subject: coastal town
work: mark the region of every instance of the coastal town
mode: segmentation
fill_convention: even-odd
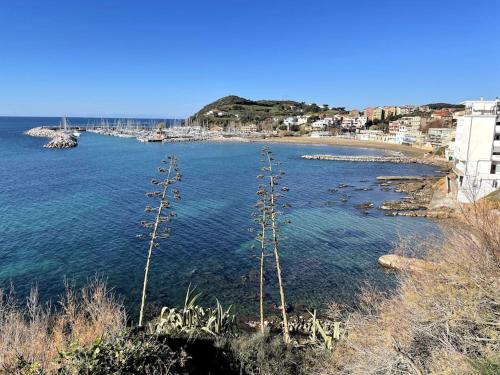
[[[43,147],[52,148],[69,148],[77,146],[81,132],[92,132],[97,134],[137,139],[142,142],[239,141],[278,141],[332,143],[351,141],[365,146],[390,149],[395,145],[402,146],[403,152],[416,151],[428,159],[412,158],[428,164],[448,162],[452,173],[447,181],[448,193],[453,192],[458,202],[474,201],[495,192],[500,184],[500,100],[469,100],[457,105],[441,103],[417,106],[413,105],[370,107],[359,110],[284,101],[272,102],[271,107],[266,100],[265,116],[257,111],[250,112],[243,105],[265,104],[233,96],[220,99],[185,120],[163,121],[116,120],[112,122],[102,121],[72,127],[64,117],[59,126],[42,126],[25,132],[31,136],[46,137],[52,139]],[[334,155],[308,155],[309,159],[342,160]],[[385,161],[394,162],[389,156]]]

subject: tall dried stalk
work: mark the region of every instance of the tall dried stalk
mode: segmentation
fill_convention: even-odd
[[[168,215],[164,216],[164,210],[171,209],[171,203],[168,198],[180,199],[180,194],[178,189],[170,189],[171,195],[172,196],[168,197],[169,187],[176,182],[181,180],[181,175],[177,166],[177,160],[175,156],[168,156],[166,160],[162,160],[162,163],[170,163],[168,168],[159,167],[157,172],[166,174],[166,178],[162,181],[155,179],[151,180],[151,183],[156,186],[163,186],[163,191],[148,192],[146,195],[151,198],[159,198],[158,207],[154,208],[149,206],[144,210],[149,213],[156,212],[155,220],[152,222],[142,221],[141,224],[147,228],[152,228],[149,244],[148,253],[146,262],[144,278],[141,301],[139,319],[139,326],[142,326],[143,322],[147,288],[148,278],[152,253],[154,248],[158,248],[161,244],[157,241],[170,237],[170,229],[167,225],[175,215],[175,211],[170,211]],[[174,173],[175,175],[171,177]]]
[[[262,216],[260,224],[261,226],[261,231],[259,239],[260,243],[260,278],[259,282],[260,286],[259,300],[260,314],[260,325],[261,333],[264,333],[265,329],[264,322],[264,285],[265,279],[264,275],[265,269],[265,260],[266,238],[266,225],[267,219],[265,202],[263,202],[262,212]]]
[[[276,186],[281,176],[274,174],[273,168],[273,164],[277,164],[273,161],[272,152],[267,148],[263,148],[262,155],[266,159],[262,161],[266,164],[261,169],[266,172],[266,176],[257,176],[260,178],[268,178],[270,182],[260,185],[257,194],[262,197],[257,204],[262,212],[262,217],[257,221],[260,225],[261,232],[258,238],[261,246],[260,253],[260,315],[261,331],[264,332],[264,268],[265,254],[267,246],[266,237],[266,230],[271,229],[271,238],[270,243],[274,257],[280,295],[283,324],[283,337],[285,342],[289,342],[290,338],[286,308],[286,303],[279,252],[279,230],[277,218],[280,213],[277,209],[279,194],[276,190]],[[288,191],[288,188],[284,187],[281,191]]]

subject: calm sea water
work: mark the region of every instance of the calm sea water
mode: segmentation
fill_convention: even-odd
[[[177,154],[184,178],[180,186],[183,198],[177,205],[178,218],[173,222],[173,235],[153,257],[148,301],[157,306],[179,304],[189,283],[196,286],[208,303],[214,296],[246,313],[257,314],[258,268],[257,252],[253,250],[252,215],[258,182],[261,144],[228,143],[144,144],[131,139],[82,134],[77,148],[66,150],[48,150],[41,147],[47,140],[23,136],[22,131],[41,124],[58,123],[58,119],[0,118],[0,285],[5,286],[12,282],[19,298],[25,296],[33,285],[37,285],[42,299],[53,299],[64,290],[63,281],[67,277],[80,286],[96,274],[102,275],[124,300],[133,318],[140,296],[147,244],[136,236],[144,233],[138,222],[145,218],[144,207],[148,202],[144,192],[151,190],[149,182],[161,160],[166,154]],[[438,233],[435,224],[423,218],[387,217],[375,208],[367,215],[354,208],[355,204],[373,200],[376,206],[384,199],[398,199],[400,194],[380,191],[375,179],[380,175],[433,173],[433,167],[414,165],[335,162],[302,160],[300,156],[307,153],[333,153],[349,155],[379,155],[379,150],[324,146],[272,144],[275,156],[282,161],[286,174],[284,182],[290,189],[286,199],[292,206],[287,215],[291,222],[284,230],[285,240],[282,245],[282,263],[288,302],[294,306],[320,307],[330,300],[351,304],[360,286],[367,280],[384,289],[394,284],[393,276],[377,267],[377,258],[391,249],[401,236],[425,236]],[[269,276],[268,289],[270,303],[278,303],[274,277]],[[352,185],[333,194],[327,190],[341,183]],[[343,195],[348,196],[348,202],[340,202]],[[72,119],[73,123],[88,121]],[[358,191],[366,187],[374,190]]]

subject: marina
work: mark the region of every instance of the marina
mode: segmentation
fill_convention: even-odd
[[[207,124],[192,123],[186,120],[173,120],[159,121],[149,120],[145,121],[137,120],[104,120],[75,125],[70,125],[64,116],[59,125],[44,125],[33,128],[24,133],[29,136],[53,138],[44,148],[66,148],[78,146],[77,138],[84,132],[123,138],[134,138],[143,143],[166,143],[195,142],[211,140],[244,139],[261,139],[269,134],[233,128],[210,130]]]

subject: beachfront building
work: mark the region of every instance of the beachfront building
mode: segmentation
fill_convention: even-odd
[[[463,116],[458,117],[454,149],[454,171],[457,175],[458,192],[457,199],[461,202],[471,202],[481,198],[498,189],[500,184],[500,99],[488,101],[482,100],[464,102],[465,112]]]
[[[343,116],[341,122],[341,127],[345,129],[361,129],[365,127],[367,120],[367,118],[363,116]]]
[[[334,120],[332,119],[334,118],[323,118],[325,119],[320,119],[316,121],[315,121],[311,124],[311,128],[314,130],[319,131],[324,130],[333,125]]]
[[[428,141],[433,148],[447,147],[453,139],[455,135],[455,129],[451,128],[428,128]]]
[[[359,130],[357,135],[357,139],[364,141],[383,141],[384,136],[384,132],[381,130]]]

